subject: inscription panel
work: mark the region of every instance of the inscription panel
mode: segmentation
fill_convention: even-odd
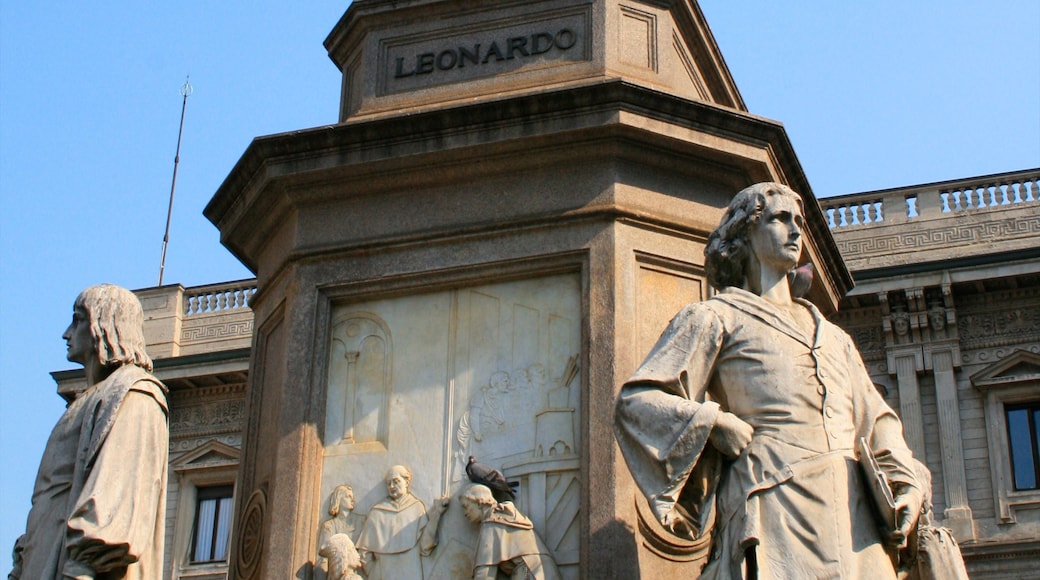
[[[436,32],[385,38],[380,42],[378,92],[380,96],[479,79],[506,73],[537,70],[589,60],[591,56],[590,19],[589,6],[550,12],[518,24],[512,18],[483,24],[479,27],[458,27]]]

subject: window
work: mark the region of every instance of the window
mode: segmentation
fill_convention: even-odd
[[[1040,480],[1040,456],[1038,456],[1038,447],[1040,447],[1040,439],[1037,426],[1040,421],[1040,403],[1006,406],[1007,425],[1014,486],[1015,491],[1038,489]]]
[[[985,397],[984,409],[986,429],[985,433],[995,512],[999,523],[1007,524],[1016,523],[1016,511],[1020,509],[1034,510],[1040,507],[1040,354],[1024,350],[1017,350],[971,375],[971,382]]]
[[[192,546],[190,559],[192,563],[200,563],[226,560],[227,555],[232,509],[233,486],[229,485],[198,488],[196,494],[196,508]]]

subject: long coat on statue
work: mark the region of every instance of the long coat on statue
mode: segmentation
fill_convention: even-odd
[[[743,578],[747,557],[755,557],[759,578],[868,578],[872,580],[895,577],[895,569],[883,542],[874,508],[855,457],[855,441],[864,436],[891,482],[916,484],[911,454],[903,438],[901,422],[875,389],[850,338],[806,301],[797,301],[811,310],[815,332],[808,336],[767,300],[741,289],[729,288],[707,301],[689,305],[677,314],[641,367],[623,387],[616,410],[616,436],[634,478],[659,520],[679,505],[699,526],[699,535],[714,533],[712,553],[701,578]],[[754,428],[753,440],[735,460],[723,461],[707,440],[720,409],[735,414]]]
[[[97,579],[156,579],[162,577],[169,435],[165,387],[144,369],[128,364],[113,371],[107,378],[85,390],[69,405],[50,435],[36,480],[26,534],[20,538],[15,551],[20,551],[22,580],[46,580],[72,577],[86,567],[95,571]]]

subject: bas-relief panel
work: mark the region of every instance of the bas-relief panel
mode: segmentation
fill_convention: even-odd
[[[414,474],[409,489],[432,512],[438,497],[456,494],[468,481],[464,468],[469,455],[503,471],[510,482],[518,484],[517,507],[530,518],[555,555],[565,577],[578,576],[580,482],[578,476],[581,321],[580,276],[570,274],[333,306],[330,331],[322,483],[323,510],[318,521],[329,519],[327,500],[338,485],[351,485],[358,515],[367,514],[388,495],[384,477],[391,465],[404,465]],[[469,577],[478,528],[465,519],[456,500],[441,519],[440,544],[422,561],[425,578]],[[316,569],[325,565],[316,555]]]

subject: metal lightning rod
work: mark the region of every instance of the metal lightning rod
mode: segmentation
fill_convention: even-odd
[[[193,93],[193,88],[187,80],[191,77],[186,77],[186,81],[179,91],[183,99],[174,165],[173,173],[165,231],[162,244],[162,252],[161,256],[158,280],[158,286],[162,286],[166,255],[169,238],[170,227],[179,160],[179,155],[183,130],[187,98]]]

